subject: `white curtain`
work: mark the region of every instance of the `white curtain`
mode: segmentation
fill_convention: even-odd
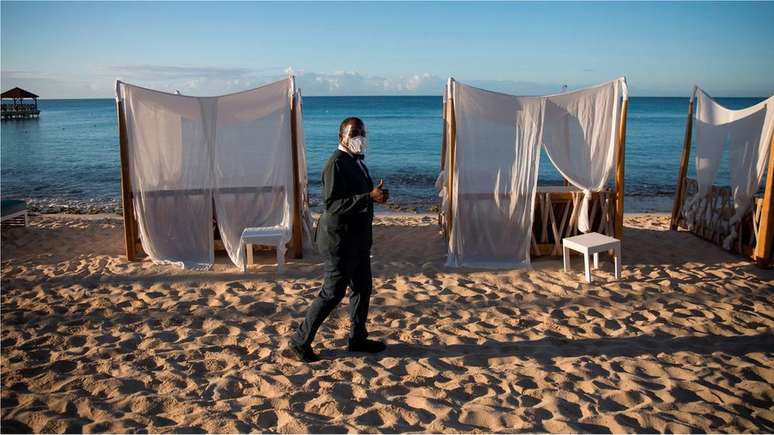
[[[530,238],[540,150],[542,99],[532,97],[516,97],[486,91],[455,82],[453,90],[457,131],[456,138],[456,165],[448,170],[453,170],[452,229],[449,241],[448,265],[489,268],[519,267],[529,263]]]
[[[203,114],[203,106],[198,99],[157,92],[124,84],[121,88],[124,103],[128,143],[128,158],[134,203],[142,245],[150,258],[159,263],[170,263],[189,268],[207,268],[213,261],[212,202],[211,198],[212,176],[210,161],[210,149]]]
[[[591,192],[603,190],[615,166],[617,137],[619,130],[620,106],[621,97],[628,98],[624,79],[619,79],[597,86],[577,91],[546,97],[543,126],[543,143],[549,158],[557,169],[569,182],[583,191],[584,195],[578,217],[578,228],[582,233],[591,230],[588,215]]]
[[[454,103],[456,126],[456,164],[438,178],[443,183],[452,171],[451,201],[452,231],[449,238],[448,265],[493,268],[514,267],[529,264],[533,212],[541,145],[545,145],[552,162],[567,179],[586,193],[579,219],[579,228],[588,232],[588,199],[590,192],[604,189],[615,163],[615,152],[619,129],[620,103],[627,96],[625,80],[621,78],[601,85],[575,92],[545,97],[519,97],[486,91],[455,82],[451,93]],[[439,189],[444,203],[449,199],[445,190]]]
[[[290,240],[290,222],[292,202],[292,165],[291,154],[289,80],[283,80],[250,91],[219,97],[213,157],[215,180],[214,197],[216,216],[222,240],[232,262],[241,268],[244,264],[240,240],[242,232],[246,227],[281,227],[285,235],[284,243]]]
[[[697,107],[694,117],[694,124],[696,148],[696,167],[698,192],[686,205],[685,215],[689,225],[692,226],[699,201],[707,195],[716,178],[721,159],[726,150],[729,156],[730,182],[734,201],[735,213],[729,222],[731,230],[723,243],[727,250],[736,237],[735,225],[750,208],[753,195],[757,192],[766,169],[769,156],[771,136],[774,131],[774,96],[748,108],[739,110],[731,110],[723,107],[702,90],[697,88],[695,94]]]
[[[129,162],[137,216],[143,247],[153,261],[161,263],[174,263],[187,268],[206,268],[213,264],[213,206],[222,240],[233,263],[242,267],[241,234],[245,227],[282,227],[290,240],[290,222],[292,214],[292,171],[290,121],[290,96],[293,91],[292,79],[286,79],[249,91],[218,97],[193,97],[163,93],[121,83],[117,84],[117,96],[124,99],[128,133]],[[299,152],[299,159],[303,160],[304,154]]]

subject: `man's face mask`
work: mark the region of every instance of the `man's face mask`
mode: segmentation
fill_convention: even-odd
[[[365,154],[368,144],[365,127],[354,127],[348,126],[346,131],[342,138],[342,144],[351,152],[355,154]]]
[[[368,142],[367,137],[363,136],[356,136],[358,137],[353,137],[348,140],[348,147],[353,153],[358,154],[365,154],[366,150],[368,146]]]

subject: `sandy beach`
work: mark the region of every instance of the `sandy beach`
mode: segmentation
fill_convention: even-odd
[[[446,251],[433,215],[382,215],[376,220],[373,265],[375,292],[371,302],[370,335],[388,342],[388,351],[378,355],[351,354],[345,350],[348,321],[346,298],[320,331],[315,347],[324,360],[308,366],[291,358],[286,341],[322,281],[319,256],[289,262],[286,273],[277,278],[269,251],[257,258],[264,264],[243,275],[221,252],[212,271],[192,272],[142,261],[128,264],[123,258],[122,222],[118,216],[43,215],[32,217],[30,227],[2,230],[2,430],[46,432],[521,432],[774,432],[774,274],[685,232],[668,232],[668,216],[661,214],[626,215],[622,279],[614,281],[611,263],[605,257],[592,285],[582,282],[581,258],[575,257],[573,274],[563,273],[558,258],[536,260],[531,270],[491,271],[444,268]]]

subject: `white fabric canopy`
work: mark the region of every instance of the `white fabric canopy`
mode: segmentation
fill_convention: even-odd
[[[685,216],[690,228],[693,224],[699,201],[708,194],[716,178],[721,159],[727,150],[729,156],[730,184],[733,194],[735,213],[730,221],[731,231],[724,241],[724,246],[728,249],[737,235],[734,224],[740,220],[749,209],[753,196],[758,190],[765,171],[769,156],[771,136],[774,131],[774,96],[745,109],[735,110],[728,109],[719,104],[701,89],[695,88],[696,107],[694,118],[694,123],[696,150],[696,168],[698,192],[686,205]]]
[[[145,251],[154,261],[174,263],[189,268],[208,267],[213,261],[212,207],[211,192],[213,180],[210,162],[210,144],[205,130],[202,104],[196,99],[170,95],[132,86],[120,84],[119,95],[123,97],[128,143],[128,159],[134,203],[141,241]]]
[[[627,96],[625,80],[621,78],[598,86],[574,92],[544,97],[519,97],[481,90],[454,81],[452,92],[456,125],[456,161],[454,167],[447,167],[438,178],[445,185],[448,171],[452,171],[452,198],[448,198],[448,189],[438,186],[442,197],[442,211],[451,202],[452,231],[449,238],[448,265],[493,268],[514,267],[529,264],[533,212],[541,145],[545,145],[551,161],[570,182],[587,193],[580,216],[579,228],[588,232],[587,202],[590,192],[604,189],[615,162],[615,147],[619,131],[620,101]]]
[[[584,197],[578,217],[578,229],[582,232],[588,232],[590,228],[588,207],[592,191],[602,191],[606,185],[615,165],[615,154],[620,114],[620,94],[627,98],[626,85],[624,80],[615,80],[602,85],[573,92],[546,97],[543,126],[543,141],[548,157],[564,178],[584,192]]]
[[[175,264],[188,268],[207,268],[213,264],[213,209],[224,245],[233,263],[242,267],[241,234],[245,227],[282,227],[287,234],[286,241],[290,240],[293,190],[290,119],[290,96],[294,91],[291,78],[248,91],[219,97],[192,97],[158,92],[119,82],[117,86],[117,97],[124,100],[128,143],[128,161],[135,207],[143,248],[154,262]],[[299,152],[299,161],[305,157]]]
[[[456,162],[452,190],[455,196],[452,202],[452,229],[449,241],[448,265],[493,268],[517,267],[528,264],[534,197],[539,160],[542,99],[532,97],[516,97],[486,91],[455,82],[454,95],[456,126]]]
[[[288,81],[280,81],[255,90],[219,97],[213,156],[216,189],[214,193],[216,216],[222,240],[233,263],[242,268],[243,256],[240,241],[243,228],[280,226],[284,229],[285,237],[283,244],[290,240],[290,230],[292,198],[292,169],[290,131],[290,105]]]

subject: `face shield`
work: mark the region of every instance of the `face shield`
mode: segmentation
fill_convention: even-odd
[[[355,154],[365,154],[368,145],[367,134],[365,126],[354,126],[350,124],[346,126],[346,127],[341,139],[341,144]]]

